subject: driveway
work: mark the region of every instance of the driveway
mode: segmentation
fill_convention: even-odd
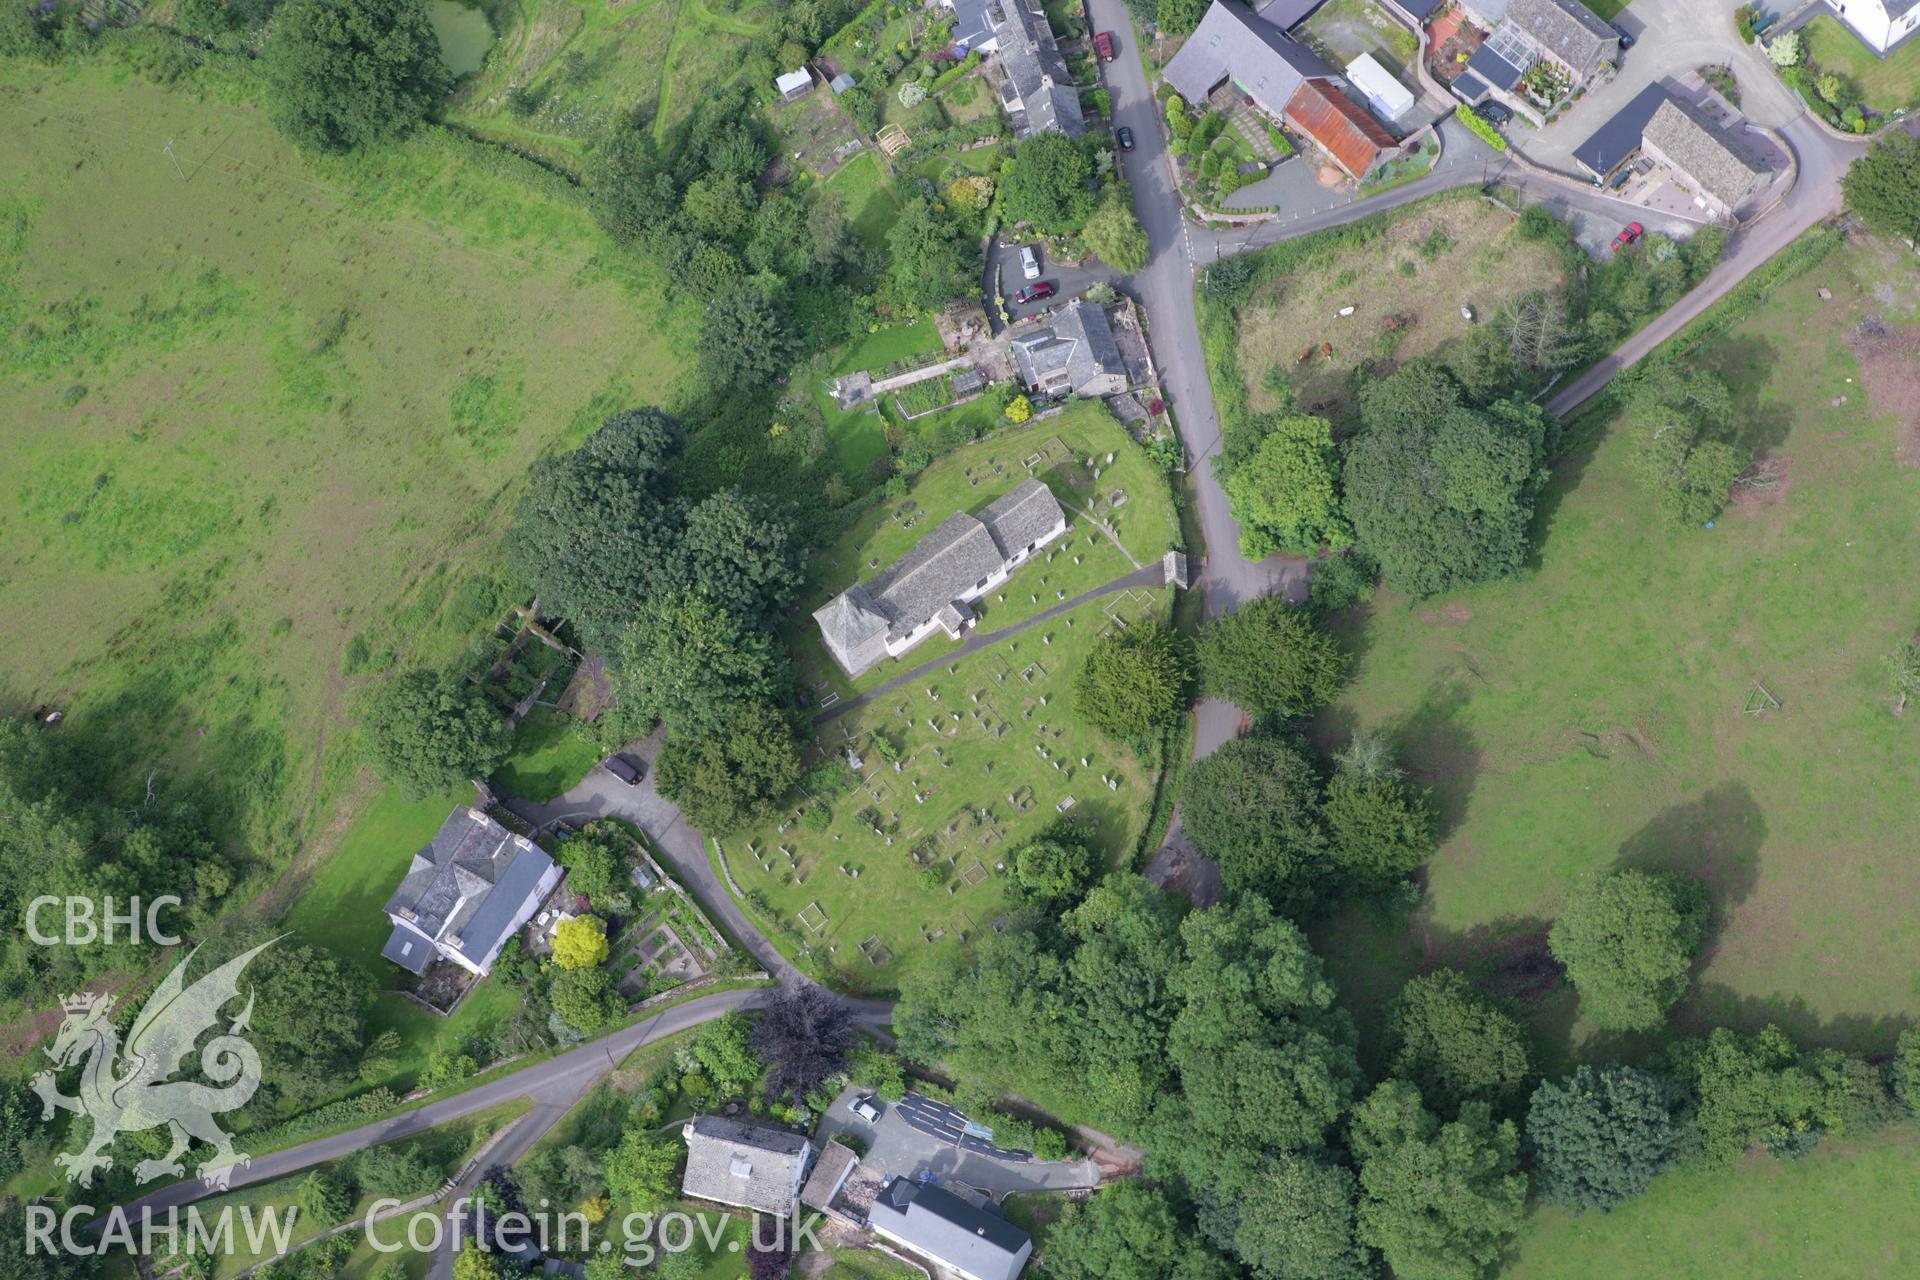
[[[1035,241],[1018,241],[1006,242],[997,240],[989,247],[986,274],[989,290],[986,302],[991,303],[994,289],[1007,299],[1008,311],[1014,320],[1045,313],[1081,295],[1095,283],[1109,279],[1112,273],[1103,266],[1067,265],[1057,262]],[[1036,249],[1042,270],[1038,280],[1055,282],[1059,292],[1053,298],[1033,304],[1015,305],[1013,300],[1018,291],[1030,283],[1024,277],[1019,258],[1020,248],[1031,245]]]
[[[1573,150],[1650,83],[1677,79],[1706,64],[1729,64],[1741,94],[1740,110],[1750,121],[1777,130],[1800,114],[1800,105],[1767,67],[1758,47],[1743,45],[1732,25],[1737,0],[1636,0],[1613,21],[1636,37],[1636,45],[1625,53],[1613,81],[1593,87],[1544,130],[1517,123],[1509,128],[1509,139],[1533,163],[1570,175],[1581,176],[1571,157]]]
[[[861,1162],[878,1173],[906,1177],[929,1173],[942,1183],[958,1181],[998,1199],[1012,1192],[1090,1188],[1101,1182],[1098,1166],[1091,1160],[1011,1162],[982,1155],[915,1127],[900,1111],[904,1104],[877,1103],[883,1110],[879,1121],[872,1125],[851,1114],[850,1103],[862,1090],[850,1088],[842,1092],[822,1117],[817,1135],[820,1139],[845,1133],[858,1139],[867,1151]]]

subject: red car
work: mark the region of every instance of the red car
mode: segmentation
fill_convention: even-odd
[[[1630,245],[1639,239],[1644,233],[1644,227],[1639,222],[1629,224],[1618,233],[1612,243],[1612,250],[1616,252]]]
[[[1111,61],[1115,56],[1115,48],[1111,32],[1098,32],[1094,38],[1095,51],[1102,61]]]
[[[1041,281],[1022,289],[1016,294],[1014,300],[1017,304],[1024,305],[1054,297],[1057,292],[1057,284],[1051,281]]]

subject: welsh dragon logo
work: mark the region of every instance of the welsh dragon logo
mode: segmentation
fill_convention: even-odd
[[[59,1094],[53,1069],[38,1073],[30,1083],[43,1102],[43,1119],[51,1119],[58,1107],[92,1120],[91,1136],[83,1150],[54,1157],[71,1181],[90,1187],[95,1169],[113,1167],[106,1150],[117,1134],[167,1127],[171,1146],[164,1156],[139,1162],[134,1173],[140,1184],[186,1172],[180,1158],[194,1139],[214,1148],[196,1172],[213,1188],[227,1188],[234,1168],[250,1163],[212,1117],[244,1106],[257,1090],[261,1075],[260,1057],[246,1038],[255,999],[251,990],[240,1013],[200,1050],[199,1069],[215,1086],[173,1079],[201,1035],[220,1021],[222,1007],[237,996],[240,973],[271,941],[239,955],[187,986],[184,975],[198,948],[173,968],[144,1004],[128,1032],[124,1051],[110,1019],[115,997],[86,993],[62,998],[65,1017],[47,1054],[60,1070],[84,1059],[77,1098]]]

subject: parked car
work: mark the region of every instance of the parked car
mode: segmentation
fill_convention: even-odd
[[[1134,136],[1130,128],[1122,125],[1116,132],[1117,141],[1122,151],[1132,151],[1135,145]]]
[[[1616,23],[1610,25],[1619,39],[1619,47],[1623,52],[1633,46],[1635,42],[1635,36]]]
[[[1051,281],[1041,281],[1022,289],[1017,293],[1014,300],[1017,304],[1024,305],[1054,297],[1057,292],[1057,284]]]
[[[1487,122],[1497,127],[1503,127],[1510,122],[1513,116],[1512,108],[1496,101],[1488,100],[1474,105],[1473,112]]]
[[[617,778],[629,786],[637,786],[644,776],[641,768],[621,755],[615,754],[604,760],[604,767]]]
[[[1642,224],[1635,222],[1629,224],[1620,231],[1612,241],[1612,250],[1616,252],[1630,245],[1639,239],[1644,233],[1644,228]]]
[[[880,1105],[874,1094],[863,1094],[855,1097],[850,1105],[851,1112],[857,1117],[870,1124],[877,1123],[881,1117]]]
[[[1098,32],[1094,38],[1095,51],[1102,61],[1111,61],[1115,56],[1115,47],[1112,34],[1108,32]]]
[[[1037,279],[1041,273],[1041,266],[1035,248],[1031,246],[1024,246],[1020,252],[1020,259],[1023,277],[1029,281]]]

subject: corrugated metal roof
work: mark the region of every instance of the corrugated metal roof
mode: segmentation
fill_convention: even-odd
[[[1372,167],[1381,150],[1397,145],[1391,135],[1360,107],[1347,98],[1332,81],[1317,78],[1304,81],[1287,105],[1286,114],[1289,121],[1329,153],[1348,173],[1357,178]]]

